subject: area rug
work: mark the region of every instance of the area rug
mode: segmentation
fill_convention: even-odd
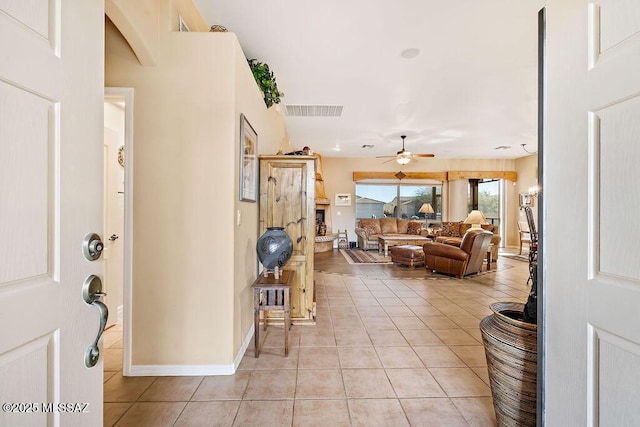
[[[500,253],[500,255],[498,256],[505,257],[511,259],[520,261],[529,263],[529,259],[528,255],[511,254],[505,253]]]
[[[380,255],[374,251],[371,252],[358,249],[340,249],[340,253],[342,254],[349,264],[391,264],[391,258]]]

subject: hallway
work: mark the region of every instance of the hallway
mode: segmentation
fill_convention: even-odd
[[[251,344],[235,375],[202,377],[121,377],[121,330],[119,325],[105,332],[105,381],[104,390],[105,426],[238,426],[258,424],[292,426],[330,425],[335,426],[490,426],[495,424],[479,321],[490,313],[489,304],[498,301],[524,301],[527,295],[528,263],[502,256],[490,271],[460,280],[425,272],[424,268],[413,269],[391,265],[351,265],[336,251],[316,254],[317,326],[292,326],[289,358],[284,357],[282,327],[272,326],[261,337],[263,341],[260,357],[256,359]]]

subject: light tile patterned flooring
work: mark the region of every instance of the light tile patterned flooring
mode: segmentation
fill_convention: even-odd
[[[270,326],[265,334],[259,359],[255,359],[253,346],[248,349],[236,374],[229,376],[190,377],[122,377],[122,333],[119,325],[105,331],[104,426],[240,426],[261,424],[267,426],[494,426],[495,420],[479,325],[480,320],[491,313],[488,305],[497,301],[524,301],[528,292],[526,263],[501,256],[496,271],[462,279],[424,279],[426,270],[387,266],[344,267],[340,255],[323,255],[316,258],[323,271],[316,271],[317,321],[316,326],[293,326],[290,335],[291,345],[289,357],[283,357],[283,327]]]

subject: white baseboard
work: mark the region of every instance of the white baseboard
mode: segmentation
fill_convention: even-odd
[[[234,371],[237,370],[245,354],[246,350],[251,342],[254,335],[254,324],[252,324],[249,330],[244,339],[240,349],[234,360]]]
[[[216,365],[131,365],[129,372],[129,376],[198,376],[221,375],[231,375],[235,373],[253,337],[254,327],[252,324],[251,327],[243,341],[242,345],[232,364]]]
[[[235,373],[234,364],[229,364],[227,365],[132,365],[129,372],[130,376],[198,376],[221,375],[231,375]]]

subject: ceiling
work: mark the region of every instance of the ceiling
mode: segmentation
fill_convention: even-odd
[[[209,25],[220,24],[236,34],[247,57],[268,63],[284,96],[280,108],[285,118],[291,144],[295,150],[307,146],[327,157],[365,157],[393,155],[402,147],[400,135],[406,135],[406,149],[415,153],[433,153],[440,158],[518,158],[527,155],[521,144],[529,151],[537,151],[537,14],[544,0],[456,0],[452,1],[412,0],[393,2],[378,0],[280,0],[266,1],[244,0],[193,0]],[[321,105],[344,106],[340,117],[299,117],[286,115],[286,105]],[[401,54],[408,49],[420,49],[415,58],[406,58]]]

